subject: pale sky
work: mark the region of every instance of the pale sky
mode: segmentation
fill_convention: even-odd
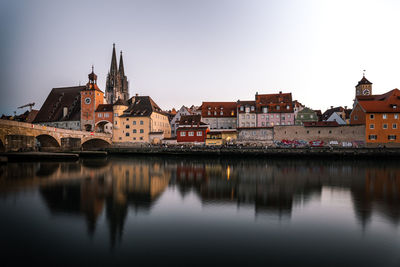
[[[373,93],[379,94],[400,86],[400,21],[398,17],[400,10],[400,1],[390,0],[363,1],[339,0],[326,1],[288,0],[206,0],[202,1],[180,0],[105,1],[32,1],[0,0],[1,72],[0,113],[12,114],[16,107],[31,102],[37,103],[34,108],[39,109],[52,88],[85,84],[93,63],[98,79],[98,85],[104,92],[106,76],[111,62],[112,43],[116,43],[117,51],[123,50],[125,69],[130,85],[130,95],[150,95],[162,109],[178,108],[183,105],[200,105],[202,101],[230,101],[254,99],[255,92],[264,93],[291,92],[294,98],[311,108],[325,110],[331,106],[351,106],[356,84],[362,77],[362,71],[366,69],[366,77],[373,83]]]

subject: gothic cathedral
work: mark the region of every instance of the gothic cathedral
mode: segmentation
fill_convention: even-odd
[[[122,54],[121,50],[120,57],[119,67],[117,70],[117,64],[115,48],[115,44],[113,44],[112,58],[110,70],[107,76],[106,83],[105,94],[106,102],[109,104],[114,104],[118,99],[127,100],[129,99],[128,83],[127,76],[125,76],[124,71],[123,61]]]

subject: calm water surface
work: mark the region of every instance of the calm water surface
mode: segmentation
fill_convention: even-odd
[[[400,266],[400,164],[396,161],[331,161],[227,159],[124,157],[112,157],[107,159],[87,159],[75,163],[61,162],[8,163],[0,166],[0,265],[35,264],[58,266],[62,264],[73,265],[186,266],[199,265],[236,266]]]

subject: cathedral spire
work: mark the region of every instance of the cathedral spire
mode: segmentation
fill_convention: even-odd
[[[116,56],[115,47],[115,43],[113,43],[112,59],[111,62],[110,73],[112,73],[112,74],[117,72],[117,63]]]
[[[122,51],[121,50],[120,55],[119,68],[119,72],[122,78],[125,76],[124,71],[123,59],[122,55]]]

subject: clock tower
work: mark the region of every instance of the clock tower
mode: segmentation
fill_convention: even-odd
[[[95,111],[99,104],[103,104],[104,100],[104,93],[98,88],[97,83],[97,75],[95,74],[92,65],[92,72],[88,75],[89,81],[86,85],[86,88],[81,91],[81,129],[88,131],[94,131],[95,127]]]
[[[362,96],[371,95],[372,93],[372,83],[365,78],[365,70],[363,76],[363,77],[358,83],[355,88],[356,88],[355,94],[357,98],[357,96]]]

